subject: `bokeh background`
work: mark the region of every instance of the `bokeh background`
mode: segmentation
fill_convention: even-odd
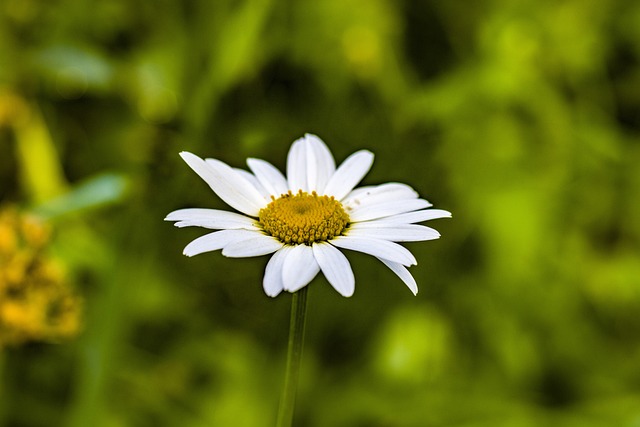
[[[267,258],[225,259],[219,252],[185,258],[181,249],[205,229],[176,229],[162,220],[169,211],[185,207],[227,208],[177,156],[184,149],[243,168],[246,157],[264,158],[283,169],[289,144],[308,131],[325,139],[339,162],[358,148],[372,149],[377,159],[363,183],[408,182],[437,207],[452,211],[455,218],[430,223],[443,234],[441,240],[408,245],[420,262],[411,270],[421,288],[417,298],[389,270],[371,257],[349,252],[356,277],[356,294],[342,299],[321,276],[310,285],[308,327],[296,418],[298,426],[417,427],[640,426],[640,3],[632,0],[481,0],[477,1],[303,0],[103,0],[3,0],[0,4],[0,392],[0,424],[19,427],[52,426],[273,426],[285,363],[290,294],[268,299],[260,284]]]

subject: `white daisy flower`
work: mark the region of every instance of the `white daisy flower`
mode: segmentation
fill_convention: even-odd
[[[263,283],[265,293],[273,298],[283,291],[296,292],[308,284],[321,271],[330,283],[341,295],[348,297],[354,294],[355,280],[349,261],[339,249],[359,251],[376,257],[399,277],[415,295],[419,290],[407,267],[418,263],[411,252],[397,242],[422,241],[440,238],[436,230],[416,223],[434,219],[452,217],[447,210],[429,209],[432,205],[406,184],[392,183],[355,188],[372,166],[374,154],[367,150],[361,150],[351,155],[337,169],[333,156],[323,141],[315,135],[307,134],[292,144],[287,159],[287,177],[267,161],[251,158],[246,161],[251,172],[233,168],[216,159],[203,159],[189,152],[180,152],[181,157],[211,188],[225,202],[240,213],[211,209],[182,209],[170,213],[164,220],[176,222],[177,227],[197,226],[217,230],[196,239],[186,246],[183,253],[188,256],[219,250],[227,257],[249,257],[273,254],[266,267]]]

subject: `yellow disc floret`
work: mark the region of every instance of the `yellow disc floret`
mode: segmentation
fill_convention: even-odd
[[[276,198],[272,196],[272,202],[259,211],[259,221],[266,232],[286,244],[309,244],[319,241],[325,241],[340,235],[349,223],[349,218],[339,201],[335,200],[333,196],[319,195],[314,191],[310,194],[300,190],[295,196],[291,191]]]

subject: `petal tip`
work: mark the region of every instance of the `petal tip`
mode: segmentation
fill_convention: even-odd
[[[190,152],[186,151],[182,151],[180,152],[179,153],[180,157],[186,161],[187,158],[192,158],[194,157],[200,159],[200,157]]]
[[[375,155],[372,151],[365,149],[363,149],[358,151],[361,153],[363,153],[363,155],[367,155],[370,158],[372,162],[375,157]]]
[[[283,290],[280,290],[276,292],[269,292],[265,291],[265,293],[268,297],[273,298],[277,297],[282,291]]]
[[[310,143],[317,142],[321,143],[321,144],[325,145],[324,141],[321,138],[314,134],[310,133],[305,133],[304,135],[304,139]]]

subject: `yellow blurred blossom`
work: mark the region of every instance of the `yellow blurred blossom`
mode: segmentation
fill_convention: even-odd
[[[16,345],[31,341],[55,341],[76,335],[80,327],[81,300],[75,295],[66,281],[59,264],[45,254],[45,250],[50,238],[50,229],[36,218],[19,212],[14,207],[0,207],[0,348],[9,345]]]

